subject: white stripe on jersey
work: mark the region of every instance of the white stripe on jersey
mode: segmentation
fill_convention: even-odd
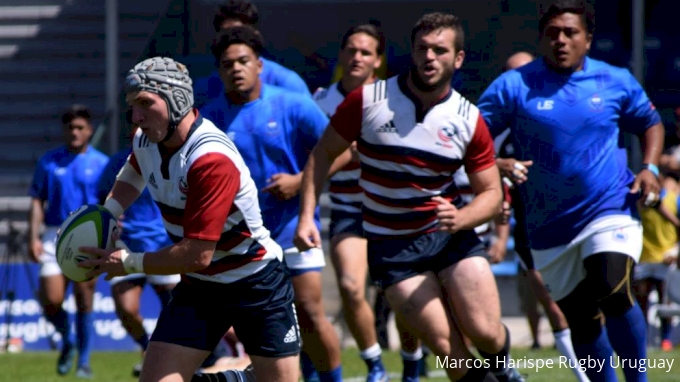
[[[362,198],[362,193],[359,187],[360,170],[356,164],[351,164],[330,177],[330,190],[329,194],[331,202],[330,209],[356,213],[360,213],[361,209],[357,206],[361,204]],[[338,88],[338,83],[334,83],[328,88],[320,88],[314,93],[313,98],[317,104],[329,118],[334,114],[338,106],[345,98]]]
[[[165,178],[162,171],[161,158],[157,145],[152,143],[138,130],[133,141],[133,150],[144,179],[155,178],[157,187],[147,186],[153,198],[161,210],[165,227],[172,239],[176,242],[182,239],[184,232],[181,222],[186,204],[186,192],[191,185],[187,184],[188,172],[194,162],[202,156],[211,153],[218,153],[228,156],[240,173],[240,186],[223,228],[210,266],[202,271],[188,275],[208,281],[223,283],[230,283],[253,274],[265,267],[272,259],[282,260],[282,248],[270,238],[270,233],[263,225],[258,200],[258,191],[248,169],[232,141],[210,121],[199,116],[196,128],[179,151],[170,158]]]

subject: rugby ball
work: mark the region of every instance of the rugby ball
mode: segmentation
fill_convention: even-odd
[[[97,257],[97,256],[84,253],[79,250],[80,247],[96,247],[104,249],[111,249],[115,248],[114,233],[118,230],[117,221],[109,211],[100,205],[85,205],[71,213],[61,226],[57,234],[56,253],[56,259],[64,275],[69,279],[76,282],[88,281],[86,275],[91,269],[78,267],[77,264],[81,261]]]

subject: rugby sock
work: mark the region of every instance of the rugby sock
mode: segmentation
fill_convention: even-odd
[[[318,373],[315,368],[312,361],[304,351],[300,351],[300,362],[302,375],[304,382],[319,382],[320,378]]]
[[[71,347],[70,331],[70,327],[67,312],[61,307],[58,312],[54,315],[46,316],[47,320],[54,325],[56,331],[61,335],[64,347]]]
[[[143,335],[138,338],[134,339],[140,346],[143,350],[144,351],[146,351],[147,348],[149,343],[149,338],[147,334],[145,332]]]
[[[615,371],[611,365],[610,361],[613,354],[613,350],[609,341],[606,330],[602,330],[599,336],[590,343],[581,343],[575,342],[572,336],[573,346],[576,356],[585,363],[581,370],[585,369],[585,373],[591,382],[610,382],[618,380]],[[602,368],[600,371],[600,364]]]
[[[420,375],[419,371],[419,362],[423,357],[423,353],[422,348],[418,348],[415,352],[411,353],[406,352],[403,350],[401,350],[401,355],[403,363],[403,367],[402,380],[413,380],[417,381]]]
[[[334,369],[330,371],[320,372],[318,372],[320,382],[342,382],[342,368],[343,367],[339,366]]]
[[[479,353],[483,357],[488,360],[489,368],[492,373],[497,376],[501,376],[510,377],[512,370],[509,366],[510,333],[507,327],[503,324],[505,331],[506,337],[505,342],[503,348],[499,352],[495,354],[491,354],[478,349]]]
[[[660,328],[661,340],[669,340],[671,339],[672,327],[671,322],[670,320],[666,318],[662,318],[661,320],[660,318]]]
[[[90,360],[90,356],[91,336],[93,329],[93,318],[91,312],[77,312],[75,321],[76,327],[77,345],[79,353],[78,367],[85,366],[89,366]]]
[[[634,306],[621,316],[606,316],[606,322],[607,332],[612,334],[609,339],[619,358],[629,360],[635,362],[646,359],[646,332],[647,328],[643,313],[637,302],[634,302]],[[622,368],[627,381],[634,381],[643,382],[647,381],[646,373],[640,371],[638,367],[635,367],[637,363],[633,363],[633,367],[628,367]]]
[[[365,362],[367,366],[369,371],[376,369],[384,370],[384,366],[382,362],[382,349],[378,343],[375,344],[360,352],[360,358]]]
[[[563,356],[567,358],[570,365],[577,365],[578,361],[572,344],[571,337],[571,330],[569,328],[559,331],[553,332],[556,347]],[[588,379],[584,372],[583,372],[578,368],[572,368],[572,372],[574,373],[576,377],[579,382],[588,382]]]

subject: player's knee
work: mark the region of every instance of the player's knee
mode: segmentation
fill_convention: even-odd
[[[606,316],[619,316],[625,314],[634,304],[634,298],[630,289],[629,282],[623,282],[623,284],[617,286],[604,298],[600,302],[600,307]]]
[[[600,253],[592,256],[586,259],[585,264],[588,273],[587,280],[592,295],[599,303],[599,308],[607,315],[622,315],[633,306],[635,300],[633,294],[631,286],[632,260],[629,256],[618,253]]]
[[[45,303],[43,305],[43,310],[44,314],[48,317],[55,316],[61,309],[61,304]]]
[[[475,346],[480,349],[489,349],[489,351],[493,353],[503,348],[505,340],[503,333],[506,332],[500,322],[496,323],[490,322],[487,320],[472,320],[472,324],[467,326],[465,330],[465,334]]]
[[[362,302],[364,298],[364,285],[357,280],[351,275],[346,274],[342,274],[339,279],[339,287],[341,295],[345,302],[351,306],[355,306]]]

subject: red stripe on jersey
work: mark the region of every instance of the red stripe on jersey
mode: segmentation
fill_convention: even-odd
[[[478,117],[477,122],[473,136],[466,150],[465,157],[463,158],[465,169],[468,174],[478,172],[489,168],[495,164],[494,144],[485,121],[480,113]]]
[[[187,183],[188,187],[183,224],[184,238],[214,241],[218,241],[223,231],[226,220],[233,207],[235,198],[240,186],[240,172],[229,157],[221,153],[209,153],[201,156],[192,164],[187,173]]]
[[[434,221],[438,219],[434,212],[428,218],[416,220],[406,220],[404,221],[396,219],[392,220],[385,220],[379,219],[374,216],[369,212],[364,212],[363,217],[364,221],[380,227],[382,227],[393,230],[415,230],[420,229],[428,225]]]
[[[351,194],[362,193],[363,189],[359,186],[358,182],[350,186],[345,186],[341,183],[339,184],[335,183],[331,183],[329,187],[329,192],[335,194]]]
[[[361,168],[361,163],[359,162],[352,161],[343,167],[339,172],[347,171],[351,171],[356,170]]]
[[[365,196],[378,204],[388,207],[401,208],[407,208],[413,212],[434,211],[439,203],[430,200],[423,203],[419,200],[415,200],[415,202],[411,203],[411,199],[404,199],[400,200],[396,199],[388,199],[372,193],[366,192]],[[439,195],[450,202],[460,195],[457,193],[453,194],[449,193],[445,195]]]
[[[444,164],[431,161],[425,159],[407,155],[394,155],[373,150],[366,145],[365,145],[360,141],[357,146],[360,153],[372,159],[377,160],[394,163],[409,165],[420,168],[426,168],[438,172],[454,172],[460,166],[452,159],[450,164]],[[404,151],[406,152],[409,150],[405,148]],[[378,148],[381,146],[376,146],[374,147]]]
[[[353,142],[357,140],[360,135],[362,124],[363,112],[362,114],[363,104],[363,85],[348,94],[343,101],[337,108],[334,115],[331,118],[330,124],[340,136],[348,142]]]
[[[393,179],[371,173],[370,171],[363,171],[362,175],[362,179],[390,189],[407,189],[428,190],[439,189],[453,182],[453,178],[447,177],[432,177],[429,181],[415,182],[414,180],[400,179]]]
[[[141,170],[138,162],[134,153],[133,151],[129,156],[128,161],[133,168],[137,171],[137,173],[141,175]]]
[[[236,231],[229,231],[222,235],[222,236],[216,245],[216,250],[225,251],[229,251],[239,245],[252,236],[250,232]]]
[[[238,258],[238,261],[230,262],[225,262],[223,263],[219,261],[212,263],[206,268],[195,273],[204,275],[211,276],[231,270],[239,268],[245,265],[255,261],[261,261],[266,254],[266,250],[262,247],[254,256],[240,255],[232,255],[228,257]]]

